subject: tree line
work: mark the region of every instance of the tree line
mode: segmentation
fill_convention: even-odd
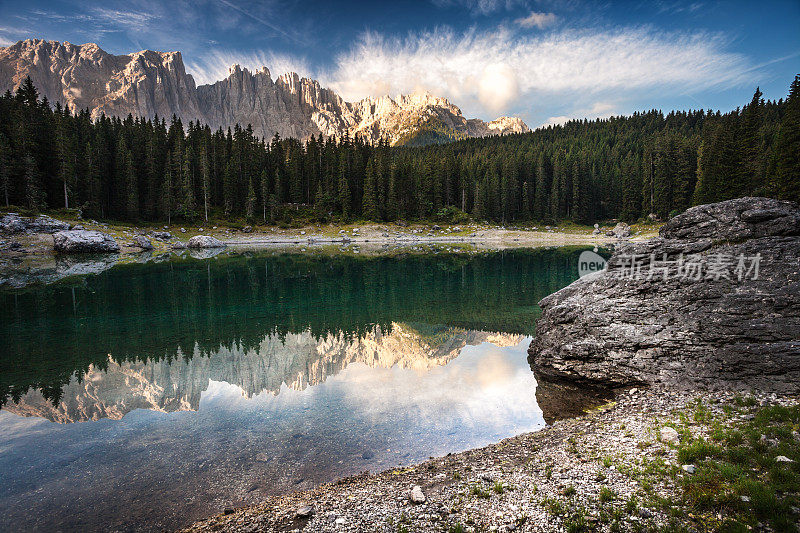
[[[793,80],[787,100],[765,101],[758,89],[749,103],[728,113],[698,110],[663,113],[657,110],[606,119],[577,120],[523,134],[471,139],[419,147],[390,147],[386,139],[371,145],[360,137],[290,139],[256,137],[250,126],[213,130],[206,125],[178,120],[106,117],[92,118],[89,110],[74,110],[40,97],[30,79],[0,98],[0,202],[30,210],[78,208],[85,217],[137,221],[201,221],[212,217],[274,224],[299,215],[320,221],[424,219],[457,220],[466,216],[503,223],[524,221],[589,223],[615,218],[631,220],[652,216],[663,219],[690,206],[753,194],[800,200],[800,74]]]

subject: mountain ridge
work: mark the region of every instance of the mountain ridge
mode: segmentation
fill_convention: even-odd
[[[306,140],[311,136],[338,137],[359,135],[373,143],[386,136],[392,144],[403,144],[402,140],[420,138],[420,133],[428,132],[433,143],[451,139],[531,131],[520,118],[502,117],[490,122],[464,117],[460,109],[445,98],[425,93],[364,98],[355,102],[347,102],[333,90],[322,86],[317,80],[300,76],[294,72],[282,74],[273,79],[267,66],[253,72],[236,64],[230,68],[227,77],[214,83],[197,86],[192,75],[186,72],[181,51],[162,52],[145,50],[124,55],[112,55],[93,43],[77,45],[67,42],[27,39],[0,49],[0,90],[14,90],[29,76],[44,97],[78,109],[88,108],[96,119],[102,114],[121,117],[131,115],[146,118],[178,116],[182,121],[198,120],[216,129],[251,124],[256,135],[270,139],[274,134]],[[430,122],[437,122],[443,129],[432,135],[425,127]]]

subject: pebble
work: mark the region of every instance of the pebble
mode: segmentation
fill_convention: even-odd
[[[677,431],[673,427],[665,426],[660,429],[660,434],[662,442],[675,443],[679,443],[679,435]]]
[[[416,484],[412,489],[410,495],[410,501],[416,504],[424,503],[427,500],[420,486]]]
[[[313,515],[314,511],[313,507],[309,505],[304,505],[299,507],[296,512],[296,516],[300,518],[305,518],[309,517]]]

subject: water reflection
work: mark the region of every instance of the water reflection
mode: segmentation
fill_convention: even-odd
[[[147,409],[164,412],[198,410],[202,393],[208,390],[210,382],[224,382],[239,389],[247,399],[266,391],[275,395],[284,387],[298,391],[323,382],[330,375],[336,374],[353,363],[361,363],[364,367],[389,369],[393,367],[423,372],[447,363],[458,355],[462,347],[489,341],[498,346],[518,345],[523,336],[496,334],[451,328],[392,323],[388,332],[377,326],[360,337],[348,337],[342,333],[316,338],[308,331],[284,336],[266,335],[258,345],[246,348],[237,345],[219,348],[216,352],[201,354],[198,345],[191,354],[180,354],[175,359],[151,359],[117,362],[110,358],[103,367],[90,365],[84,374],[74,377],[62,388],[58,401],[47,400],[40,390],[30,390],[16,402],[6,405],[5,410],[23,416],[37,416],[61,423],[95,420],[102,418],[120,419],[133,409]],[[501,368],[484,367],[484,379],[488,379]]]
[[[568,395],[559,387],[538,387],[525,356],[539,311],[535,302],[576,279],[579,248],[488,253],[374,257],[225,252],[210,258],[185,258],[118,266],[51,284],[0,294],[0,530],[170,530],[233,505],[258,502],[264,495],[306,488],[367,469],[374,471],[474,447],[542,427],[546,417],[558,416]]]
[[[171,375],[172,381],[148,383],[125,404],[104,399],[105,414],[118,414],[134,406],[157,405],[165,388],[177,392],[164,405],[179,412],[166,413],[148,408],[131,410],[119,420],[103,419],[75,424],[55,424],[38,417],[25,418],[1,411],[0,466],[4,480],[0,495],[0,529],[66,529],[157,529],[177,527],[229,506],[257,502],[263,495],[311,487],[320,482],[366,470],[377,471],[493,442],[516,433],[538,429],[545,424],[534,395],[536,383],[525,361],[529,338],[457,331],[455,345],[471,342],[460,349],[438,351],[430,362],[410,351],[395,364],[370,358],[353,361],[318,385],[294,388],[283,382],[276,394],[268,389],[248,397],[248,379],[239,384],[208,379],[195,408],[178,390],[206,371],[178,363],[187,376]],[[86,385],[98,398],[141,386],[141,376],[159,374],[153,368],[130,372],[133,366],[124,365],[106,372],[97,387]],[[55,417],[100,411],[63,411],[40,398],[41,415]],[[106,377],[120,386],[105,387]],[[81,397],[90,404],[93,398],[87,394]],[[482,339],[507,345],[501,348]]]

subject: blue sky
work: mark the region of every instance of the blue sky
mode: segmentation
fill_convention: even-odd
[[[319,80],[349,99],[425,90],[448,98],[470,116],[491,119],[501,115],[520,116],[532,127],[573,118],[608,116],[653,108],[670,109],[708,108],[728,110],[748,102],[757,84],[769,99],[784,97],[795,74],[800,73],[800,1],[722,2],[718,1],[584,2],[577,0],[458,0],[342,2],[305,0],[301,2],[248,2],[241,0],[168,1],[140,0],[94,2],[66,0],[40,1],[0,0],[0,46],[33,37],[77,43],[95,42],[108,52],[119,54],[145,49],[182,51],[186,67],[200,85],[223,78],[231,64],[239,63],[252,69],[268,66],[274,77],[288,69]]]

